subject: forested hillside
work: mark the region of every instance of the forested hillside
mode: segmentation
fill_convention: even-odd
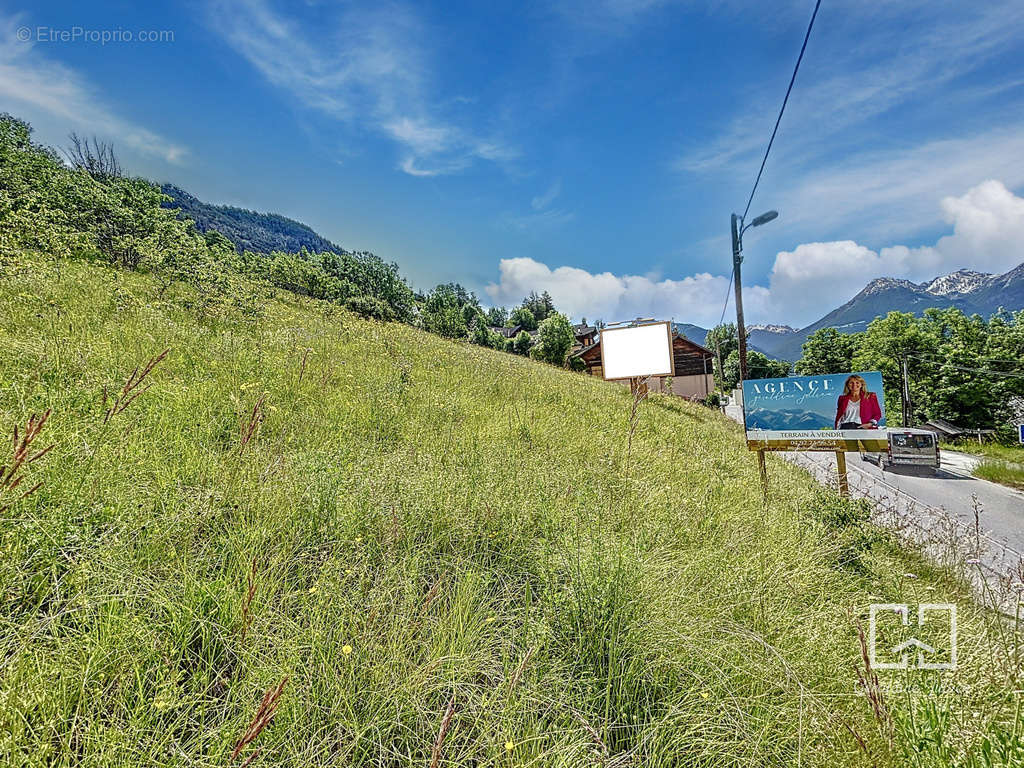
[[[200,232],[216,231],[228,238],[240,253],[246,250],[259,253],[284,252],[297,252],[304,249],[312,253],[331,252],[343,254],[345,250],[319,235],[310,226],[274,213],[259,213],[251,210],[229,206],[213,205],[199,200],[189,193],[171,184],[162,184],[161,192],[171,198],[163,203],[164,207],[178,209],[181,217],[193,220]]]
[[[68,168],[55,151],[32,142],[29,124],[8,115],[0,115],[0,242],[5,248],[40,250],[57,256],[98,258],[124,268],[141,270],[155,275],[165,290],[177,281],[192,286],[196,303],[204,313],[215,314],[231,309],[255,314],[262,284],[344,305],[366,316],[411,322],[414,316],[414,294],[395,266],[372,255],[340,252],[236,252],[234,244],[216,230],[200,232],[191,220],[177,217],[158,188],[148,180],[104,172],[103,168]]]

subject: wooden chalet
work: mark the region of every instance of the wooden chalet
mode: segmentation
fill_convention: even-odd
[[[674,371],[669,389],[668,377],[652,377],[648,384],[650,390],[664,392],[683,397],[705,397],[714,390],[713,361],[715,353],[673,331],[672,344],[674,363]],[[570,358],[577,358],[583,362],[586,373],[603,378],[603,373],[600,341],[598,337],[591,343],[572,353]]]
[[[586,347],[596,342],[598,329],[596,327],[584,324],[578,324],[573,326],[573,330],[575,338],[576,346],[580,348]]]

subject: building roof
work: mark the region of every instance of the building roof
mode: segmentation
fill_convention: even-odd
[[[928,421],[924,424],[924,426],[936,431],[938,431],[948,435],[957,435],[962,434],[964,430],[945,420],[936,418]]]
[[[521,330],[523,330],[521,325],[517,325],[512,327],[503,327],[491,326],[491,330],[500,335],[506,338],[515,338]]]
[[[678,346],[690,347],[690,353],[704,359],[714,359],[714,354],[712,351],[676,332],[673,332],[672,339],[672,344],[678,354]],[[600,359],[600,337],[597,340],[571,353],[569,357],[586,357],[591,359],[595,365]]]

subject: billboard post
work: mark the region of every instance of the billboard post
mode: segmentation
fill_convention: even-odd
[[[839,492],[841,496],[848,498],[849,496],[848,476],[845,456],[845,452],[841,451],[836,451],[838,481],[839,485]]]

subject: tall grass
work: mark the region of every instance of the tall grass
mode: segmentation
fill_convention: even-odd
[[[975,476],[1013,488],[1024,490],[1024,464],[1016,464],[990,459],[985,459],[972,471]]]
[[[13,501],[0,527],[0,764],[123,765],[250,765],[557,766],[943,765],[933,754],[956,754],[960,765],[1012,765],[1020,745],[1016,632],[971,603],[966,591],[867,525],[861,509],[817,488],[800,470],[770,457],[771,499],[763,508],[757,466],[736,426],[711,410],[657,394],[641,404],[632,425],[628,390],[508,355],[446,341],[405,326],[364,322],[332,306],[284,295],[269,298],[259,319],[197,317],[180,287],[163,294],[150,278],[86,264],[17,256],[0,265],[0,424],[6,428],[52,409],[44,434],[55,448],[29,468],[36,493]],[[884,724],[857,681],[864,674],[856,621],[872,602],[958,602],[961,670],[924,679],[959,683],[959,691],[940,693],[934,720],[919,717],[920,696],[888,697]],[[167,348],[127,407],[104,423],[111,393]],[[938,733],[945,751],[928,752]]]

